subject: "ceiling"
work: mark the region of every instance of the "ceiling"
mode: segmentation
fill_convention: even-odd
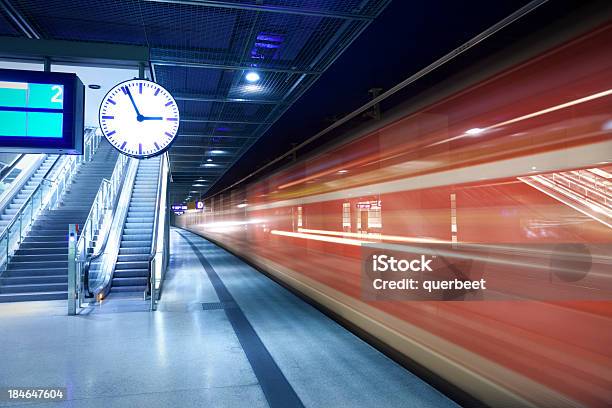
[[[55,0],[0,0],[0,35],[29,37],[50,40],[69,40],[145,46],[149,48],[150,70],[154,80],[170,90],[177,100],[181,114],[179,135],[169,152],[172,172],[171,200],[177,202],[203,194],[218,180],[321,75],[357,37],[384,9],[391,0],[245,0],[223,1],[189,0],[85,0],[77,1]]]

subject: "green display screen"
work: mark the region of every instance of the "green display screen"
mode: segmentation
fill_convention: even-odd
[[[0,137],[26,137],[49,138],[62,138],[63,134],[64,110],[64,86],[57,84],[46,84],[0,81]]]

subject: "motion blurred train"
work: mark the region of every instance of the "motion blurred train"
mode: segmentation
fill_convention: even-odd
[[[175,225],[195,231],[237,254],[332,313],[390,351],[489,406],[602,407],[612,404],[612,22],[600,19],[597,23],[582,22],[573,28],[520,44],[409,100],[384,115],[383,119],[367,124],[258,181],[231,189],[205,200],[205,207],[175,218]],[[487,290],[436,300],[371,299],[364,297],[362,275],[363,249],[398,245],[411,254],[444,252],[450,269],[467,279],[487,279]]]

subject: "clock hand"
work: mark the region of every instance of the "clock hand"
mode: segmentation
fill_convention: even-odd
[[[151,117],[144,116],[141,118],[144,122],[144,120],[163,120],[163,117]]]
[[[123,88],[123,92],[129,97],[132,104],[139,120],[143,117],[142,116],[139,111],[136,105],[133,97],[130,91],[127,86],[124,86]]]

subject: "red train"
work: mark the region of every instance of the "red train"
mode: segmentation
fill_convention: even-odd
[[[238,253],[399,352],[482,401],[495,406],[612,406],[612,77],[612,26],[609,22],[571,36],[560,35],[555,46],[534,45],[534,52],[510,56],[503,64],[454,79],[396,109],[386,120],[351,133],[341,142],[293,164],[258,182],[207,199],[205,211],[191,211],[175,219],[176,224],[200,233]],[[459,267],[464,277],[487,280],[487,291],[470,292],[446,302],[364,298],[362,283],[362,257],[365,243],[371,246],[402,246],[406,252],[445,251],[451,266]]]

